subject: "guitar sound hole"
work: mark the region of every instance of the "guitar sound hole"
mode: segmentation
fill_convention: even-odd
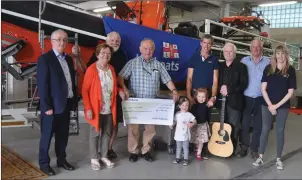
[[[219,130],[218,134],[221,136],[225,136],[226,132],[225,134],[225,130]]]
[[[223,137],[223,140],[226,142],[230,141],[229,140],[229,133],[227,131],[223,130],[219,130],[218,132],[219,136]]]

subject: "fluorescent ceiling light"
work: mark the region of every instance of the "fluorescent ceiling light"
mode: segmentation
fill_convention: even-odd
[[[106,6],[108,7],[104,7],[98,8],[93,10],[93,12],[98,13],[98,12],[102,12],[111,10],[111,8],[110,7]],[[113,6],[112,8],[114,9],[117,7]]]
[[[289,1],[285,2],[281,2],[273,3],[261,4],[257,6],[264,7],[272,6],[285,5],[294,4],[298,2],[296,1]]]

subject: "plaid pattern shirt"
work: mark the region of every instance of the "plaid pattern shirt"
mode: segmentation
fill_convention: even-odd
[[[127,62],[127,63],[124,67],[119,74],[121,76],[126,80],[130,79],[130,89],[129,87],[130,92],[134,97],[139,98],[154,98],[158,95],[160,88],[160,78],[163,84],[167,84],[171,79],[171,78],[168,73],[164,66],[158,61],[154,58],[150,59],[147,63],[142,56],[139,56]]]

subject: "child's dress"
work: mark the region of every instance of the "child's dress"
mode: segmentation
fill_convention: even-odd
[[[190,142],[195,144],[204,143],[208,142],[211,135],[210,132],[209,123],[208,125],[209,119],[209,109],[206,102],[202,103],[200,103],[194,104],[191,111],[196,118],[197,123],[196,126],[192,127],[191,132],[192,135],[191,138]]]

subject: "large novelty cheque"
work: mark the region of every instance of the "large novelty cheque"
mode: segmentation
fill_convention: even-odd
[[[129,124],[143,124],[164,125],[171,125],[173,124],[174,112],[174,101],[169,99],[156,99],[134,98],[130,98],[127,100],[122,102],[123,115],[124,121],[124,125]]]

